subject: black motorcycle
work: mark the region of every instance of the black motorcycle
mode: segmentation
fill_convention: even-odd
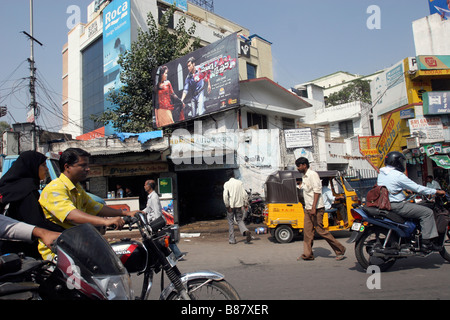
[[[246,191],[248,195],[248,200],[249,204],[248,209],[245,213],[244,216],[244,222],[247,224],[253,223],[255,224],[259,224],[263,222],[264,220],[264,215],[265,204],[259,193],[252,193],[252,192],[251,188],[249,191]]]
[[[129,274],[109,244],[93,226],[88,224],[83,224],[63,232],[52,249],[57,255],[57,262],[31,259],[15,254],[10,254],[0,257],[0,300],[130,300],[134,298]]]
[[[127,217],[123,218],[130,228],[134,225],[138,225],[142,238],[142,243],[137,241],[126,239],[111,244],[113,249],[119,257],[126,269],[131,273],[144,274],[144,278],[141,293],[138,299],[143,300],[147,300],[151,292],[154,274],[161,272],[161,288],[163,288],[164,271],[171,283],[161,291],[160,300],[240,300],[239,296],[235,289],[224,279],[224,275],[211,271],[202,271],[191,273],[181,274],[177,266],[177,259],[170,249],[169,244],[179,242],[179,229],[175,226],[166,226],[166,221],[162,216],[151,223],[148,223],[146,218],[143,214],[139,213],[133,218]]]

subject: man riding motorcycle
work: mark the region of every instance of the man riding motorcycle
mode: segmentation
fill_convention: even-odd
[[[445,191],[425,187],[418,184],[408,178],[404,173],[406,169],[406,158],[402,153],[395,151],[388,154],[385,159],[386,167],[381,168],[377,183],[380,186],[385,186],[389,192],[389,199],[391,203],[392,211],[405,218],[410,219],[419,219],[422,232],[422,251],[440,251],[439,247],[435,242],[438,236],[433,210],[429,208],[413,203],[405,201],[406,196],[402,190],[410,190],[413,192],[425,195],[445,195]]]

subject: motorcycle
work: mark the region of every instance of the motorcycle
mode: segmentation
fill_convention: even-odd
[[[239,300],[240,298],[235,289],[224,279],[224,275],[211,271],[200,271],[192,273],[181,274],[177,266],[177,260],[174,254],[169,247],[171,243],[177,243],[179,240],[179,230],[177,225],[167,226],[164,217],[161,217],[148,224],[146,217],[141,213],[137,213],[134,218],[128,217],[124,217],[125,223],[129,225],[130,231],[133,225],[137,225],[142,237],[142,242],[134,241],[130,239],[123,239],[117,242],[111,243],[111,246],[118,256],[129,273],[144,274],[144,278],[141,293],[137,299],[142,300],[148,300],[152,287],[154,274],[161,272],[161,289],[160,300],[206,300],[210,299],[221,300]],[[164,271],[171,283],[163,289],[164,285]]]
[[[53,250],[57,255],[57,262],[29,258],[14,254],[10,254],[0,257],[0,299],[40,300],[131,300],[134,296],[131,285],[131,277],[109,244],[91,224],[84,224],[67,230],[63,232],[54,245]]]
[[[427,257],[433,252],[429,250],[427,251],[422,250],[421,245],[422,240],[419,221],[405,219],[391,211],[384,211],[377,208],[355,205],[351,212],[355,220],[352,226],[352,235],[347,243],[355,243],[355,253],[357,261],[365,270],[371,266],[378,266],[381,271],[385,271],[392,267],[398,259],[413,257]],[[444,197],[436,197],[434,202],[427,201],[420,205],[425,205],[434,210],[438,228],[440,249],[439,253],[446,261],[450,261],[449,222],[450,197],[447,193]]]
[[[264,217],[263,213],[264,213],[265,206],[264,202],[259,193],[252,193],[252,192],[251,188],[248,192],[246,189],[246,191],[248,195],[249,204],[248,209],[245,213],[244,218],[244,222],[247,224],[253,223],[256,224],[262,223],[264,221]]]

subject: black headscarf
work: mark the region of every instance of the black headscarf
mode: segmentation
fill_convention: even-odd
[[[47,160],[46,156],[36,151],[26,151],[21,154],[6,173],[0,180],[0,202],[5,204],[23,199],[33,191],[39,189],[40,180],[39,175],[39,166]]]

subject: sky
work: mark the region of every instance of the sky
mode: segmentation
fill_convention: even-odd
[[[415,48],[412,27],[412,22],[429,15],[428,0],[247,0],[214,0],[215,13],[250,30],[250,34],[256,34],[272,43],[274,81],[287,88],[340,71],[363,75],[368,75],[391,66],[403,59],[415,55]],[[41,42],[44,46],[35,45],[35,59],[38,79],[37,100],[41,107],[41,112],[37,124],[50,131],[57,131],[61,128],[62,118],[61,104],[62,100],[62,49],[67,40],[68,27],[67,23],[73,16],[73,12],[67,9],[74,5],[81,9],[81,22],[87,22],[87,6],[94,0],[34,0],[34,37]],[[7,106],[9,114],[0,120],[10,123],[25,122],[27,110],[30,100],[28,89],[30,46],[29,41],[22,31],[30,32],[30,0],[2,1],[0,16],[0,25],[2,44],[0,55],[0,106]]]

